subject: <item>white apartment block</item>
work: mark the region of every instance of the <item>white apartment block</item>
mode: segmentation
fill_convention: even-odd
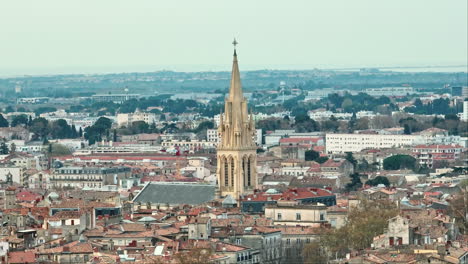
[[[464,101],[463,104],[463,108],[462,121],[468,121],[468,101]]]
[[[410,146],[421,143],[422,138],[418,135],[393,135],[371,134],[326,134],[326,149],[327,153],[332,154],[336,154],[348,152],[359,152],[365,149],[378,149],[402,147],[406,146]]]
[[[117,115],[117,122],[119,127],[131,125],[134,122],[139,121],[143,121],[148,124],[151,124],[157,122],[155,113],[151,113],[141,112],[138,111],[134,113],[122,113]]]
[[[416,93],[412,87],[383,87],[381,88],[370,88],[365,90],[365,94],[366,93],[372,96],[404,96],[408,94],[412,94]]]
[[[165,141],[161,142],[161,146],[164,148],[171,149],[175,149],[179,148],[182,151],[193,151],[205,149],[215,149],[217,145],[217,142],[209,142],[204,140],[202,141],[193,140],[189,141],[175,140],[171,140],[169,141]]]
[[[325,120],[331,118],[331,116],[333,116],[338,119],[342,119],[347,120],[351,119],[353,115],[352,113],[336,113],[329,111],[309,111],[308,116],[312,119],[317,121],[318,120]],[[356,113],[356,117],[357,119],[366,117],[368,118],[372,118],[376,116],[375,112],[369,111],[360,111]]]

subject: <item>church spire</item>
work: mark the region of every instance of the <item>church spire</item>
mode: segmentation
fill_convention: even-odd
[[[242,88],[240,78],[240,74],[238,66],[237,54],[236,49],[238,43],[235,38],[233,42],[234,48],[233,63],[232,68],[231,79],[229,96],[229,100],[232,101],[241,101],[243,97]]]

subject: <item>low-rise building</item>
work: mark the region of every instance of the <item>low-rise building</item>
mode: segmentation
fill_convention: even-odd
[[[429,168],[438,168],[439,166],[448,165],[442,163],[448,163],[460,159],[462,153],[464,149],[461,145],[418,145],[412,148],[413,154],[416,158],[421,166],[426,166]]]
[[[275,204],[268,204],[265,209],[265,217],[272,219],[275,225],[287,225],[294,226],[298,225],[311,226],[320,226],[320,224],[327,222],[327,206],[323,204],[301,204],[297,201],[291,200],[280,200]]]
[[[120,179],[129,178],[131,177],[131,169],[128,167],[64,167],[53,170],[52,175],[49,180],[51,185],[54,187],[63,187],[82,188],[86,187],[91,188],[100,188],[105,185],[117,185]]]

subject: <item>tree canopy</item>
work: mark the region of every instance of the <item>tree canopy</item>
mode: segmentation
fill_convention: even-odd
[[[387,158],[383,160],[383,166],[384,170],[391,170],[410,169],[415,169],[416,167],[416,160],[413,156],[407,155],[398,154]]]

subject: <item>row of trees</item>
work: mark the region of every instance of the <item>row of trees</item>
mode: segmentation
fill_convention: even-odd
[[[76,138],[81,137],[83,133],[80,127],[78,131],[74,125],[69,125],[66,120],[60,119],[50,122],[47,119],[40,117],[33,119],[24,115],[20,115],[14,117],[11,123],[11,127],[22,126],[26,128],[33,133],[35,138],[44,140],[48,138],[57,139],[72,138]],[[0,127],[10,127],[8,121],[0,113]]]

